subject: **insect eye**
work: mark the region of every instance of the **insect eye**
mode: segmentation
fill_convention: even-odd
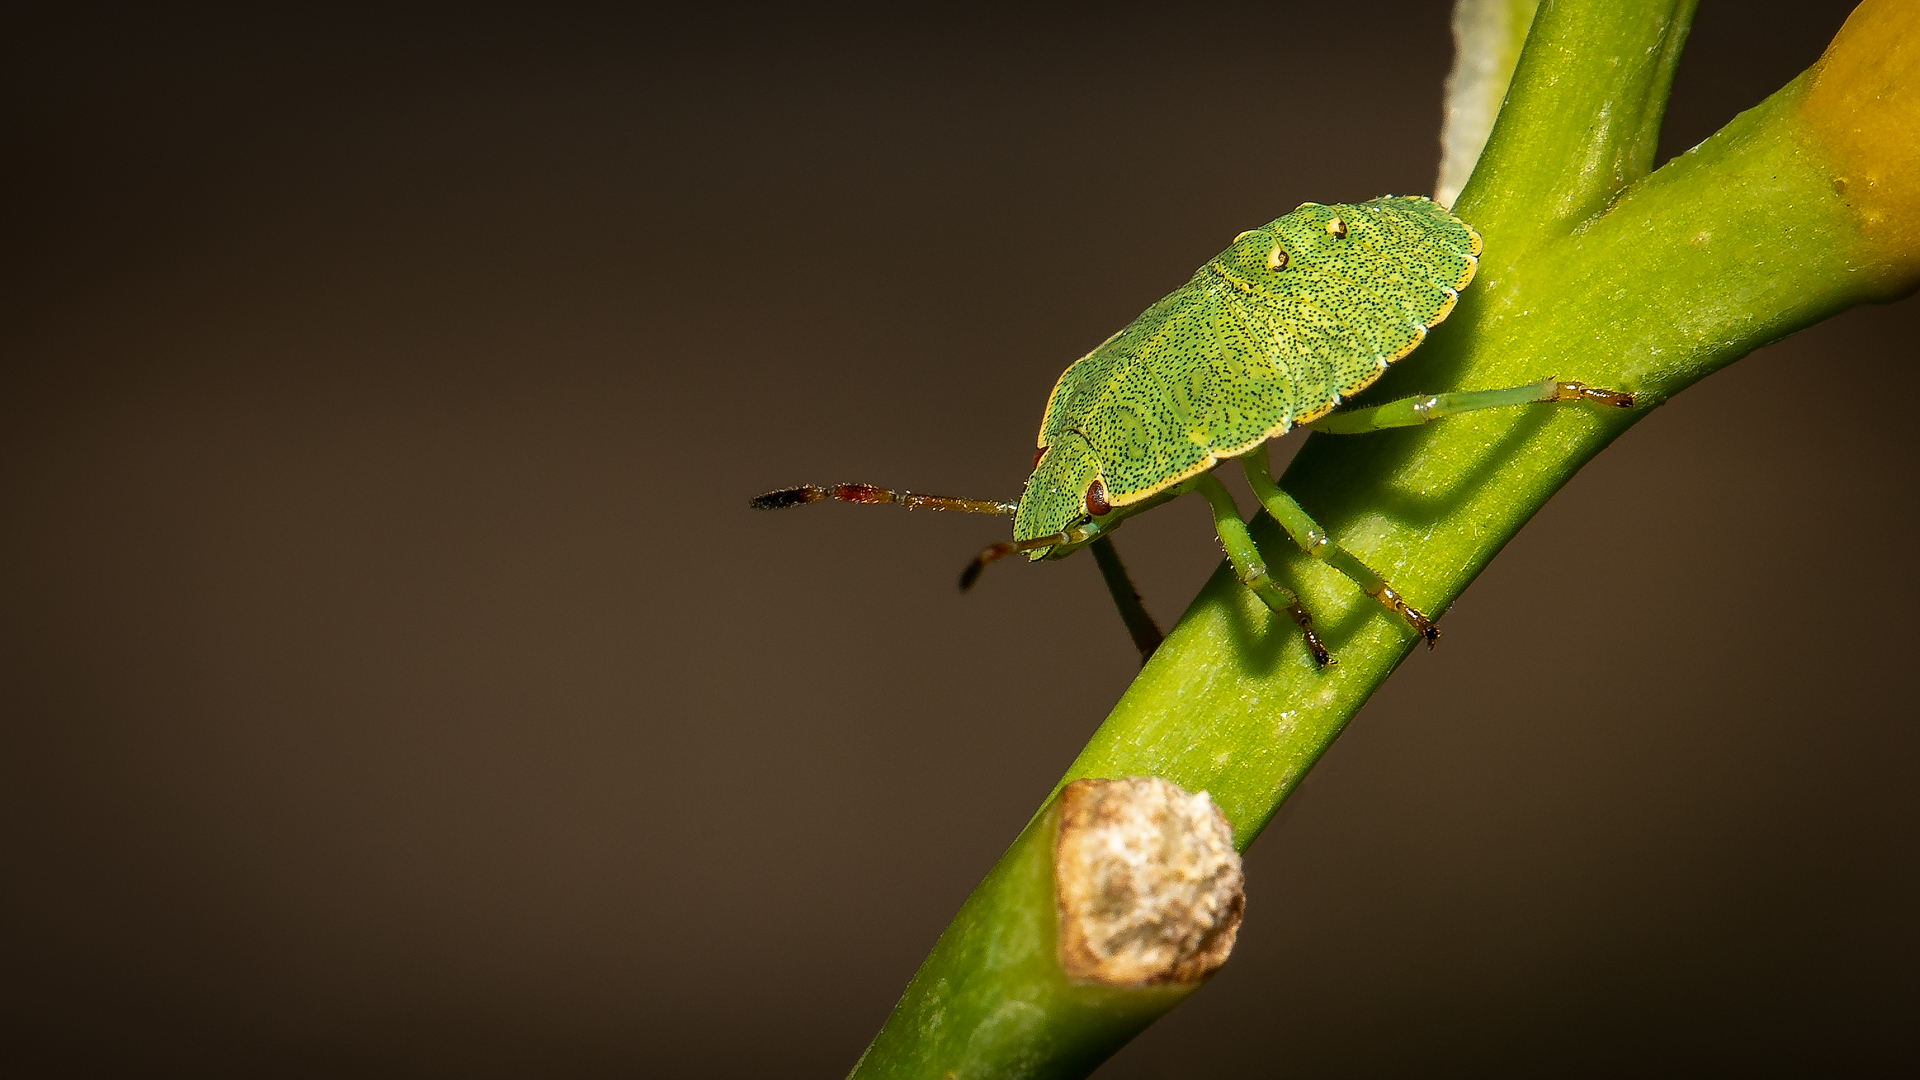
[[[1335,217],[1328,221],[1325,229],[1329,234],[1338,239],[1344,239],[1347,235],[1347,225],[1342,219]]]
[[[1277,271],[1284,269],[1288,265],[1289,257],[1285,250],[1277,246],[1270,253],[1267,261],[1270,269]]]
[[[1096,477],[1086,491],[1084,500],[1086,509],[1091,516],[1098,517],[1106,515],[1112,511],[1112,507],[1109,501],[1102,481]]]

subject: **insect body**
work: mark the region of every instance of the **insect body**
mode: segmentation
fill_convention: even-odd
[[[1317,664],[1332,663],[1296,596],[1271,578],[1231,495],[1210,471],[1223,459],[1240,458],[1258,500],[1302,549],[1339,570],[1430,642],[1439,636],[1431,621],[1404,601],[1385,579],[1336,544],[1272,480],[1261,445],[1300,424],[1336,434],[1412,425],[1473,409],[1551,401],[1588,401],[1629,408],[1633,395],[1549,380],[1517,388],[1411,398],[1370,409],[1334,413],[1341,401],[1375,382],[1391,363],[1413,351],[1448,314],[1476,271],[1482,241],[1471,227],[1425,197],[1388,197],[1358,204],[1308,205],[1238,237],[1187,282],[1063,372],[1054,389],[1041,422],[1033,472],[1017,505],[899,493],[857,485],[784,489],[755,498],[754,507],[775,508],[828,498],[1014,515],[1013,540],[984,550],[961,577],[964,590],[992,560],[1022,551],[1032,560],[1062,558],[1090,544],[1143,656],[1159,641],[1107,537],[1125,518],[1180,494],[1195,492],[1207,499],[1236,575],[1270,607],[1296,621]]]

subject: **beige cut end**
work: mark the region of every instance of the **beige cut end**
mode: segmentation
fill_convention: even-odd
[[[1077,980],[1127,986],[1200,981],[1221,966],[1231,953],[1244,910],[1244,878],[1230,823],[1206,793],[1192,794],[1160,778],[1078,779],[1062,789],[1054,868],[1059,920],[1059,957],[1067,976]]]
[[[1434,199],[1450,209],[1467,182],[1483,150],[1502,105],[1538,5],[1538,0],[1458,0],[1452,18],[1456,60],[1445,84],[1446,107],[1442,133],[1442,160]]]

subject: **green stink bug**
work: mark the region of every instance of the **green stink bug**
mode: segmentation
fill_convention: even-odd
[[[1294,619],[1317,665],[1333,663],[1296,595],[1272,579],[1231,494],[1210,471],[1226,458],[1239,458],[1258,500],[1301,549],[1343,573],[1432,644],[1439,631],[1380,575],[1333,541],[1274,481],[1260,446],[1296,426],[1339,435],[1415,425],[1473,410],[1532,403],[1586,401],[1625,409],[1634,395],[1551,379],[1520,387],[1414,397],[1367,409],[1334,412],[1343,399],[1362,391],[1446,318],[1476,271],[1482,242],[1473,228],[1427,198],[1387,196],[1358,204],[1306,204],[1265,226],[1243,233],[1183,285],[1065,370],[1048,399],[1031,475],[1017,504],[950,498],[859,485],[805,486],[772,491],[751,500],[754,508],[775,509],[828,499],[1014,516],[1013,539],[983,550],[961,576],[966,590],[990,561],[1019,552],[1033,560],[1062,558],[1090,545],[1144,661],[1161,638],[1123,570],[1109,534],[1132,515],[1190,491],[1206,499],[1235,574],[1272,610]]]

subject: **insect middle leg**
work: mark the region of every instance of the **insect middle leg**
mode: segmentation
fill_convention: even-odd
[[[1389,610],[1400,616],[1431,645],[1439,638],[1439,632],[1430,619],[1407,603],[1385,578],[1331,539],[1297,502],[1283,492],[1271,476],[1264,445],[1241,459],[1248,480],[1257,498],[1303,552],[1341,572]]]
[[[1541,403],[1584,401],[1619,408],[1632,408],[1635,394],[1593,387],[1577,382],[1546,379],[1533,384],[1496,390],[1455,392],[1406,398],[1375,407],[1334,413],[1304,426],[1310,430],[1333,434],[1362,433],[1398,427],[1415,426],[1446,417],[1484,409]]]
[[[1203,473],[1192,481],[1192,490],[1203,496],[1211,507],[1215,525],[1237,577],[1274,612],[1290,617],[1301,630],[1309,650],[1318,666],[1323,667],[1336,662],[1317,636],[1310,616],[1296,595],[1273,579],[1232,495],[1217,478],[1209,473]]]

